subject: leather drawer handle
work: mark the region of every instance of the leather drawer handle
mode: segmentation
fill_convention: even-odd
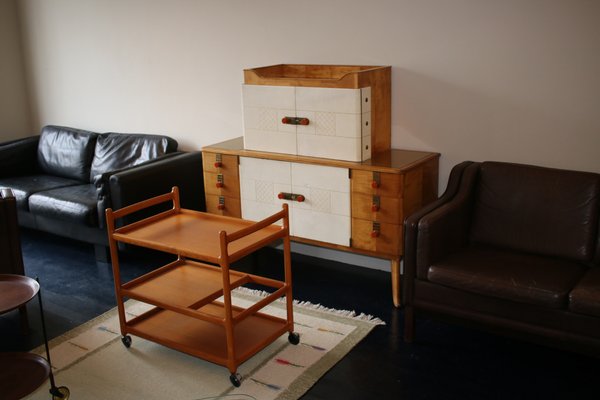
[[[309,121],[310,122],[308,118],[298,117],[289,117],[287,116],[282,118],[282,120],[281,120],[283,124],[296,125],[309,125]]]
[[[295,201],[300,202],[304,202],[305,200],[305,196],[300,194],[288,193],[284,192],[280,192],[278,195],[278,199]]]

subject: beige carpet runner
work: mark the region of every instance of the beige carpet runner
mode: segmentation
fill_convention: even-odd
[[[242,385],[238,388],[233,387],[229,379],[229,371],[225,368],[134,336],[131,348],[125,348],[120,339],[118,316],[114,309],[52,341],[51,346],[51,356],[57,386],[68,386],[72,399],[117,399],[121,400],[156,399],[196,400],[205,399],[251,400],[256,399],[297,399],[309,389],[321,376],[341,359],[377,325],[384,323],[380,320],[367,315],[357,315],[353,312],[332,310],[316,305],[295,302],[294,311],[295,329],[300,335],[300,344],[295,346],[288,343],[287,333],[239,367],[238,371],[242,376]],[[233,292],[234,304],[245,307],[256,302],[260,293],[241,288]],[[151,308],[146,304],[130,300],[125,305],[130,318]],[[276,302],[262,311],[285,318],[285,303]],[[48,382],[28,398],[46,400],[50,398]],[[34,351],[43,355],[43,348]]]

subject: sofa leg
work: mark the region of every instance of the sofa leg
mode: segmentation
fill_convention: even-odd
[[[404,311],[404,341],[408,343],[412,343],[414,339],[415,333],[415,321],[414,310],[412,306],[405,306]]]
[[[94,247],[96,260],[98,262],[106,263],[110,263],[110,251],[108,246],[100,245],[95,243]]]

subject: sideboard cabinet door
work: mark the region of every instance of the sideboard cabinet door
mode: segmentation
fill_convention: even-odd
[[[350,181],[347,169],[343,168],[269,160],[244,157],[240,157],[241,206],[243,219],[259,220],[279,210],[283,201],[290,205],[290,228],[292,236],[345,246],[348,246],[351,232],[350,203]]]

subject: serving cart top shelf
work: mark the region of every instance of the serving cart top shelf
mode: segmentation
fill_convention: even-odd
[[[211,214],[185,209],[174,209],[147,219],[116,229],[113,236],[116,240],[126,243],[147,247],[211,263],[218,263],[220,252],[220,232],[225,231],[229,237],[254,225],[254,222]],[[240,251],[256,243],[265,240],[283,228],[271,225],[234,241],[229,244],[230,261],[235,261],[245,254],[235,255]]]

